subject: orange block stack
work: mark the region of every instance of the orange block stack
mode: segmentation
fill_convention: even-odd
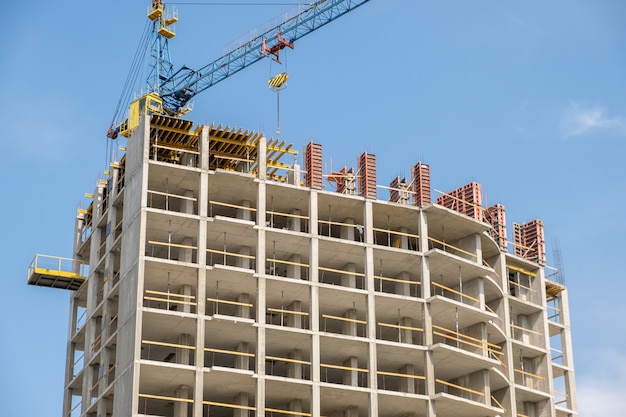
[[[538,263],[542,265],[546,264],[545,242],[543,221],[536,219],[524,224],[513,223],[514,233],[514,253],[519,256]]]
[[[490,207],[485,210],[485,220],[494,227],[491,231],[490,230],[491,235],[497,243],[501,250],[506,251],[507,249],[506,221],[505,214],[505,210],[504,206],[500,204],[495,205]]]
[[[359,188],[359,195],[375,199],[377,197],[376,180],[376,156],[365,152],[358,159],[358,171],[360,175]]]
[[[416,206],[425,206],[431,203],[430,169],[429,165],[420,162],[412,167],[413,199],[413,204]]]
[[[305,185],[312,188],[321,189],[323,185],[322,162],[322,145],[311,142],[305,147],[305,152],[304,159],[306,172],[305,173]]]
[[[483,220],[482,210],[481,206],[482,200],[482,186],[474,181],[468,184],[437,198],[436,203],[445,207],[459,212],[475,219],[479,221]]]

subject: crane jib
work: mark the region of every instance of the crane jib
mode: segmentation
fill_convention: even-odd
[[[369,1],[370,0],[320,0],[284,22],[234,49],[215,61],[196,71],[187,67],[181,68],[161,84],[159,89],[160,95],[163,99],[163,108],[166,113],[174,115],[184,113],[183,109],[194,96],[265,57],[264,50],[275,49],[282,49],[279,44],[281,39],[291,43],[301,38]]]

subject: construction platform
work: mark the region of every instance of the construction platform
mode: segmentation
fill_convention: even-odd
[[[80,260],[37,254],[28,269],[28,284],[31,285],[69,290],[77,290],[86,279],[85,272],[85,264]]]

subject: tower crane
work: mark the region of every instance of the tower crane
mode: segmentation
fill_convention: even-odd
[[[119,104],[107,134],[110,139],[116,139],[118,134],[128,137],[138,125],[140,113],[159,114],[175,117],[179,117],[191,111],[189,103],[196,95],[266,57],[280,63],[280,51],[286,47],[293,48],[294,42],[362,5],[370,0],[319,0],[302,5],[298,13],[284,20],[280,24],[241,44],[221,57],[197,70],[184,66],[174,72],[169,55],[168,40],[175,36],[171,26],[177,21],[177,16],[166,12],[164,0],[153,0],[147,16],[152,22],[152,27],[150,44],[152,59],[147,81],[147,94],[131,103],[127,120],[119,122],[120,110]]]

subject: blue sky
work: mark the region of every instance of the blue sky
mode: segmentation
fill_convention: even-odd
[[[276,127],[276,97],[265,84],[270,75],[286,70],[290,74],[289,87],[281,93],[281,137],[299,149],[311,140],[324,144],[326,170],[355,165],[356,157],[366,150],[377,155],[379,184],[386,185],[397,175],[407,176],[417,160],[430,164],[433,187],[446,192],[474,180],[482,184],[487,204],[504,203],[509,224],[539,218],[544,220],[550,261],[554,237],[560,241],[570,298],[580,416],[595,417],[622,414],[626,407],[626,338],[621,319],[626,316],[626,277],[622,262],[626,248],[626,176],[623,165],[626,154],[626,2],[614,0],[495,1],[371,0],[368,4],[303,39],[285,56],[283,68],[264,60],[197,96],[191,119],[199,123],[217,122],[265,132],[271,137]],[[72,0],[44,1],[3,3],[3,23],[0,109],[6,158],[0,166],[2,186],[2,263],[6,268],[1,327],[0,357],[4,359],[4,387],[0,392],[3,413],[14,417],[61,416],[69,292],[26,286],[26,270],[35,253],[71,256],[75,213],[106,167],[105,136],[143,28],[149,0],[95,2]],[[291,6],[179,6],[177,35],[170,44],[174,66],[201,67],[222,55],[227,44]]]

